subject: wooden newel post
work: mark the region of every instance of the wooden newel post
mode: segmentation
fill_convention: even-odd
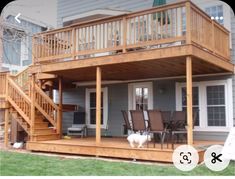
[[[99,145],[101,140],[101,68],[99,67],[97,67],[96,74],[96,145]]]
[[[31,104],[30,117],[31,123],[30,132],[31,136],[30,139],[32,142],[34,133],[35,117],[35,74],[32,74],[31,79],[31,88],[30,92],[31,98]]]
[[[63,98],[62,79],[63,78],[59,77],[59,113],[57,119],[58,120],[57,123],[57,131],[59,132],[56,132],[60,135],[60,139],[62,136],[62,120],[63,112],[62,114],[63,102]]]
[[[73,57],[72,57],[74,61],[76,58],[76,30],[77,29],[73,28],[71,37],[72,37],[74,38],[70,40],[72,41],[73,39],[73,46],[72,44],[73,49],[71,50],[73,50],[72,54],[73,52]]]
[[[127,21],[126,17],[123,17],[123,53],[126,53],[126,49],[127,39]]]
[[[9,108],[6,108],[5,110],[5,114],[4,118],[5,122],[4,131],[4,146],[7,148],[8,147],[9,137],[8,133],[9,129]],[[5,101],[7,101],[8,95],[8,83],[9,73],[7,73],[6,76],[5,91]]]
[[[5,117],[4,115],[5,120],[4,135],[4,146],[7,148],[8,147],[9,137],[8,133],[9,129],[9,110],[7,107],[5,110]]]
[[[191,34],[192,36],[191,31],[191,5],[189,1],[187,2],[186,3],[186,42],[187,44],[191,44],[191,38],[192,40]]]
[[[192,97],[192,60],[190,56],[189,56],[187,57],[186,58],[186,81],[187,99],[187,131],[187,141],[188,145],[192,145],[193,143],[193,118]]]

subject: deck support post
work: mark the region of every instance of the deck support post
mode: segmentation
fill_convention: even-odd
[[[98,67],[96,69],[96,145],[99,145],[101,140],[101,69],[102,68]]]
[[[58,116],[57,120],[58,118],[57,125],[57,130],[60,136],[61,139],[62,133],[62,120],[63,112],[62,114],[63,102],[63,93],[62,89],[63,91],[62,86],[62,77],[59,77],[59,112]]]
[[[30,129],[30,133],[31,135],[30,140],[33,141],[34,130],[35,118],[35,74],[32,74],[31,79],[31,88],[30,92],[31,98],[31,103],[30,118],[31,124]]]
[[[191,56],[187,56],[186,59],[186,79],[187,101],[187,133],[187,141],[188,145],[192,145],[193,143],[193,122],[192,105],[192,60]]]
[[[5,115],[4,113],[5,117],[4,115],[5,120],[4,133],[4,145],[6,149],[8,147],[9,139],[8,130],[9,132],[9,110],[7,107],[5,110]]]

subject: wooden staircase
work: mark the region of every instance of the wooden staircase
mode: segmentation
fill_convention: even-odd
[[[33,136],[33,140],[35,141],[50,140],[54,140],[59,139],[59,134],[57,134],[55,130],[46,119],[45,117],[38,112],[35,117],[34,128],[35,128]]]
[[[11,111],[11,117],[17,121],[18,123],[25,131],[29,136],[31,141],[54,140],[59,139],[61,130],[60,129],[60,118],[59,120],[61,110],[59,108],[47,94],[36,84],[35,80],[30,79],[27,70],[23,70],[25,71],[13,76],[9,76],[7,73],[4,81],[1,73],[0,85],[5,87],[5,100],[9,102]]]

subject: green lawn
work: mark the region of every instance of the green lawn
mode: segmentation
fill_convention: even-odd
[[[110,176],[129,175],[133,176],[138,175],[147,176],[164,175],[235,175],[235,164],[233,161],[228,168],[221,172],[213,172],[208,169],[204,166],[200,166],[190,172],[183,172],[178,170],[172,166],[162,166],[154,165],[138,164],[122,162],[112,162],[99,160],[89,159],[67,159],[59,157],[37,156],[39,155],[17,153],[13,152],[0,151],[0,176],[7,176],[9,175],[14,176],[22,175],[39,176],[55,176],[59,175],[64,176],[69,176],[84,175],[86,176],[91,175],[95,176],[100,175]]]

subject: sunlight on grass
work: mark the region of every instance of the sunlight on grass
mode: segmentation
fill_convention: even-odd
[[[190,172],[183,172],[178,170],[172,166],[162,166],[152,165],[138,164],[122,162],[114,162],[106,161],[91,159],[68,159],[56,157],[41,156],[30,154],[24,154],[12,152],[0,151],[0,176],[21,176],[25,175],[36,176],[72,176],[81,175],[86,176],[90,175],[101,176],[118,176],[123,175],[128,176],[155,176],[159,175],[163,176],[176,175],[228,175],[232,176],[235,175],[235,163],[231,162],[228,168],[221,172],[213,172],[208,169],[203,165],[198,167]]]

